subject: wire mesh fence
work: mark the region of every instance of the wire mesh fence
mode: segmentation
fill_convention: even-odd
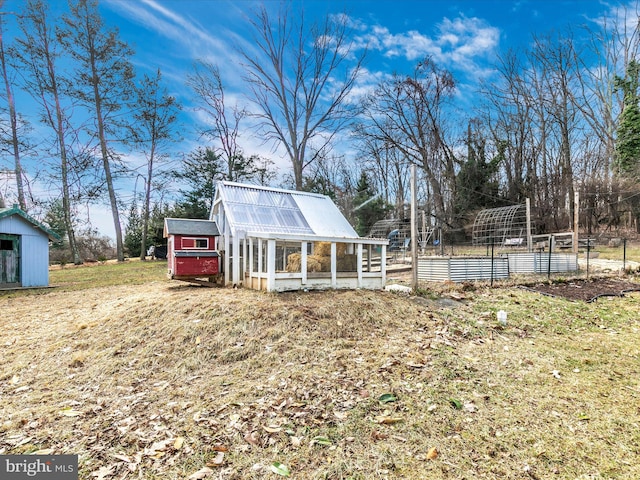
[[[594,237],[581,237],[575,249],[572,242],[566,240],[561,233],[558,237],[536,242],[530,248],[525,242],[505,241],[484,245],[450,240],[433,242],[418,245],[418,281],[485,281],[492,282],[522,276],[522,281],[527,281],[527,276],[551,280],[558,277],[587,278],[597,275],[636,272],[640,272],[640,243],[628,241],[624,238],[602,240]],[[410,244],[404,244],[395,249],[390,248],[388,262],[390,266],[411,264],[411,251]]]

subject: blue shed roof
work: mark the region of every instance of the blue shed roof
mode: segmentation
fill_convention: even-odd
[[[58,242],[62,240],[60,236],[49,228],[44,225],[36,220],[18,207],[15,203],[12,208],[0,208],[0,219],[11,216],[16,215],[21,217],[30,223],[35,227],[41,230],[48,236],[49,240],[54,242]]]

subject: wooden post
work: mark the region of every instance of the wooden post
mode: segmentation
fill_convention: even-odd
[[[579,228],[579,193],[577,190],[574,194],[574,208],[573,231],[573,253],[577,254],[578,252],[579,232],[578,234]]]
[[[531,214],[530,199],[526,197],[526,217],[527,239],[527,248],[528,252],[533,252],[533,247],[531,227]]]
[[[417,289],[418,283],[418,256],[417,245],[418,241],[417,230],[417,207],[416,169],[416,165],[412,163],[411,170],[411,244],[410,242],[411,250],[412,274],[412,289]]]

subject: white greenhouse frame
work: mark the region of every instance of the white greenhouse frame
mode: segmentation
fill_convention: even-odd
[[[349,288],[383,289],[386,282],[386,251],[388,239],[360,238],[329,197],[323,195],[257,186],[224,181],[218,183],[210,217],[218,226],[221,236],[220,240],[224,283],[270,291],[280,291],[304,289]],[[307,271],[314,247],[319,242],[330,243],[330,271]],[[292,253],[298,253],[300,262],[295,271],[287,271],[284,267],[286,258]],[[353,260],[349,268],[341,267],[339,251]]]

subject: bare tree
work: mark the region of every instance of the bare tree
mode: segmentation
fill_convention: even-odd
[[[418,63],[411,76],[394,75],[391,79],[382,81],[366,102],[365,113],[366,123],[359,128],[361,133],[398,151],[409,162],[418,165],[423,171],[432,195],[433,207],[432,215],[443,224],[451,225],[451,202],[455,187],[455,176],[457,161],[450,140],[447,136],[447,126],[444,116],[446,103],[455,91],[455,84],[451,73],[436,66],[430,58]]]
[[[524,55],[514,51],[509,51],[499,59],[496,68],[498,80],[481,86],[481,95],[485,103],[479,107],[483,110],[482,116],[485,124],[491,133],[494,147],[496,151],[502,150],[507,161],[502,163],[503,173],[503,188],[505,198],[512,202],[520,202],[532,193],[531,189],[537,175],[535,163],[533,136],[532,131],[535,115],[531,90],[531,81],[523,64]]]
[[[21,66],[22,76],[26,89],[38,103],[41,109],[43,122],[53,130],[55,138],[54,145],[59,160],[62,197],[62,210],[65,229],[74,263],[81,264],[82,262],[76,242],[72,212],[70,166],[67,136],[71,128],[68,115],[63,107],[62,100],[63,81],[59,78],[57,63],[60,57],[59,45],[55,33],[50,26],[48,14],[48,6],[40,0],[29,0],[19,21],[22,37],[17,39],[17,47],[14,51],[14,56]]]
[[[405,201],[409,190],[410,174],[410,162],[405,159],[400,150],[393,147],[393,145],[375,136],[371,136],[365,125],[361,125],[356,128],[355,133],[361,139],[360,149],[364,156],[363,168],[372,174],[370,179],[386,204],[394,204],[394,217],[402,219],[405,217]]]
[[[24,192],[24,184],[23,171],[20,153],[20,145],[18,131],[18,122],[12,84],[7,68],[7,62],[3,38],[3,31],[4,15],[8,12],[0,12],[0,69],[2,76],[9,111],[10,123],[10,131],[11,135],[10,140],[12,153],[14,160],[14,168],[19,206],[23,210],[27,210]],[[4,0],[0,0],[0,10],[4,5]]]
[[[556,222],[555,228],[561,230],[571,227],[573,216],[574,180],[574,161],[572,147],[577,141],[579,114],[572,99],[575,98],[577,65],[575,61],[579,54],[575,49],[572,35],[565,32],[562,36],[535,37],[531,53],[532,68],[540,71],[540,84],[543,89],[540,95],[538,104],[546,113],[548,124],[548,133],[553,134],[557,146],[554,150],[555,160],[552,167],[555,181],[547,186],[547,190],[554,189],[553,196],[555,200]],[[551,144],[550,136],[546,138],[545,146]],[[563,217],[558,212],[567,212]]]
[[[179,107],[175,98],[169,95],[166,90],[161,87],[161,73],[159,69],[153,78],[145,75],[140,86],[137,90],[137,104],[138,108],[134,113],[133,137],[138,148],[142,149],[146,158],[145,195],[142,211],[142,217],[141,248],[140,259],[145,261],[146,247],[149,225],[151,197],[153,187],[155,168],[159,162],[167,157],[166,147],[172,142],[176,140],[175,124]]]
[[[599,175],[604,183],[610,183],[614,165],[616,128],[623,104],[623,95],[615,86],[615,76],[623,76],[630,62],[638,58],[640,51],[640,9],[637,1],[635,7],[630,4],[620,4],[608,14],[601,18],[595,27],[587,27],[588,39],[587,47],[589,55],[577,56],[575,60],[582,67],[576,72],[580,77],[580,84],[581,89],[573,100],[576,106],[581,112],[586,122],[590,125],[592,134],[601,142],[601,153],[593,159],[597,162],[588,169],[592,174]],[[586,58],[590,59],[589,65]]]
[[[242,150],[238,143],[238,138],[240,123],[247,115],[247,111],[237,105],[229,108],[225,101],[225,93],[218,67],[206,61],[199,61],[194,64],[194,72],[187,76],[187,84],[194,92],[202,104],[196,108],[206,114],[211,123],[211,127],[205,129],[203,133],[218,144],[217,152],[227,165],[227,180],[238,181],[243,175],[249,173],[238,167],[244,162]]]
[[[70,15],[62,17],[66,27],[62,32],[61,39],[70,55],[78,63],[77,78],[74,93],[77,97],[91,112],[95,121],[94,127],[90,133],[97,141],[112,214],[116,239],[117,261],[124,261],[124,255],[122,231],[112,168],[112,164],[117,158],[112,148],[110,137],[121,128],[122,119],[115,116],[128,101],[134,90],[132,80],[134,76],[133,67],[129,60],[133,53],[129,46],[119,39],[117,29],[106,30],[98,10],[97,0],[78,0],[70,5]]]
[[[356,111],[356,104],[348,102],[348,97],[353,88],[361,70],[364,54],[355,57],[355,46],[349,39],[346,17],[326,17],[323,24],[314,24],[307,30],[302,13],[296,25],[293,13],[283,10],[274,22],[263,6],[252,23],[254,28],[256,53],[243,50],[242,54],[246,62],[246,79],[251,87],[252,97],[261,112],[255,114],[260,121],[260,135],[267,141],[272,141],[282,146],[291,162],[296,189],[302,189],[304,169],[316,159],[311,154],[311,144],[315,141],[319,142],[314,146],[316,152],[324,151],[334,137],[353,117]]]

